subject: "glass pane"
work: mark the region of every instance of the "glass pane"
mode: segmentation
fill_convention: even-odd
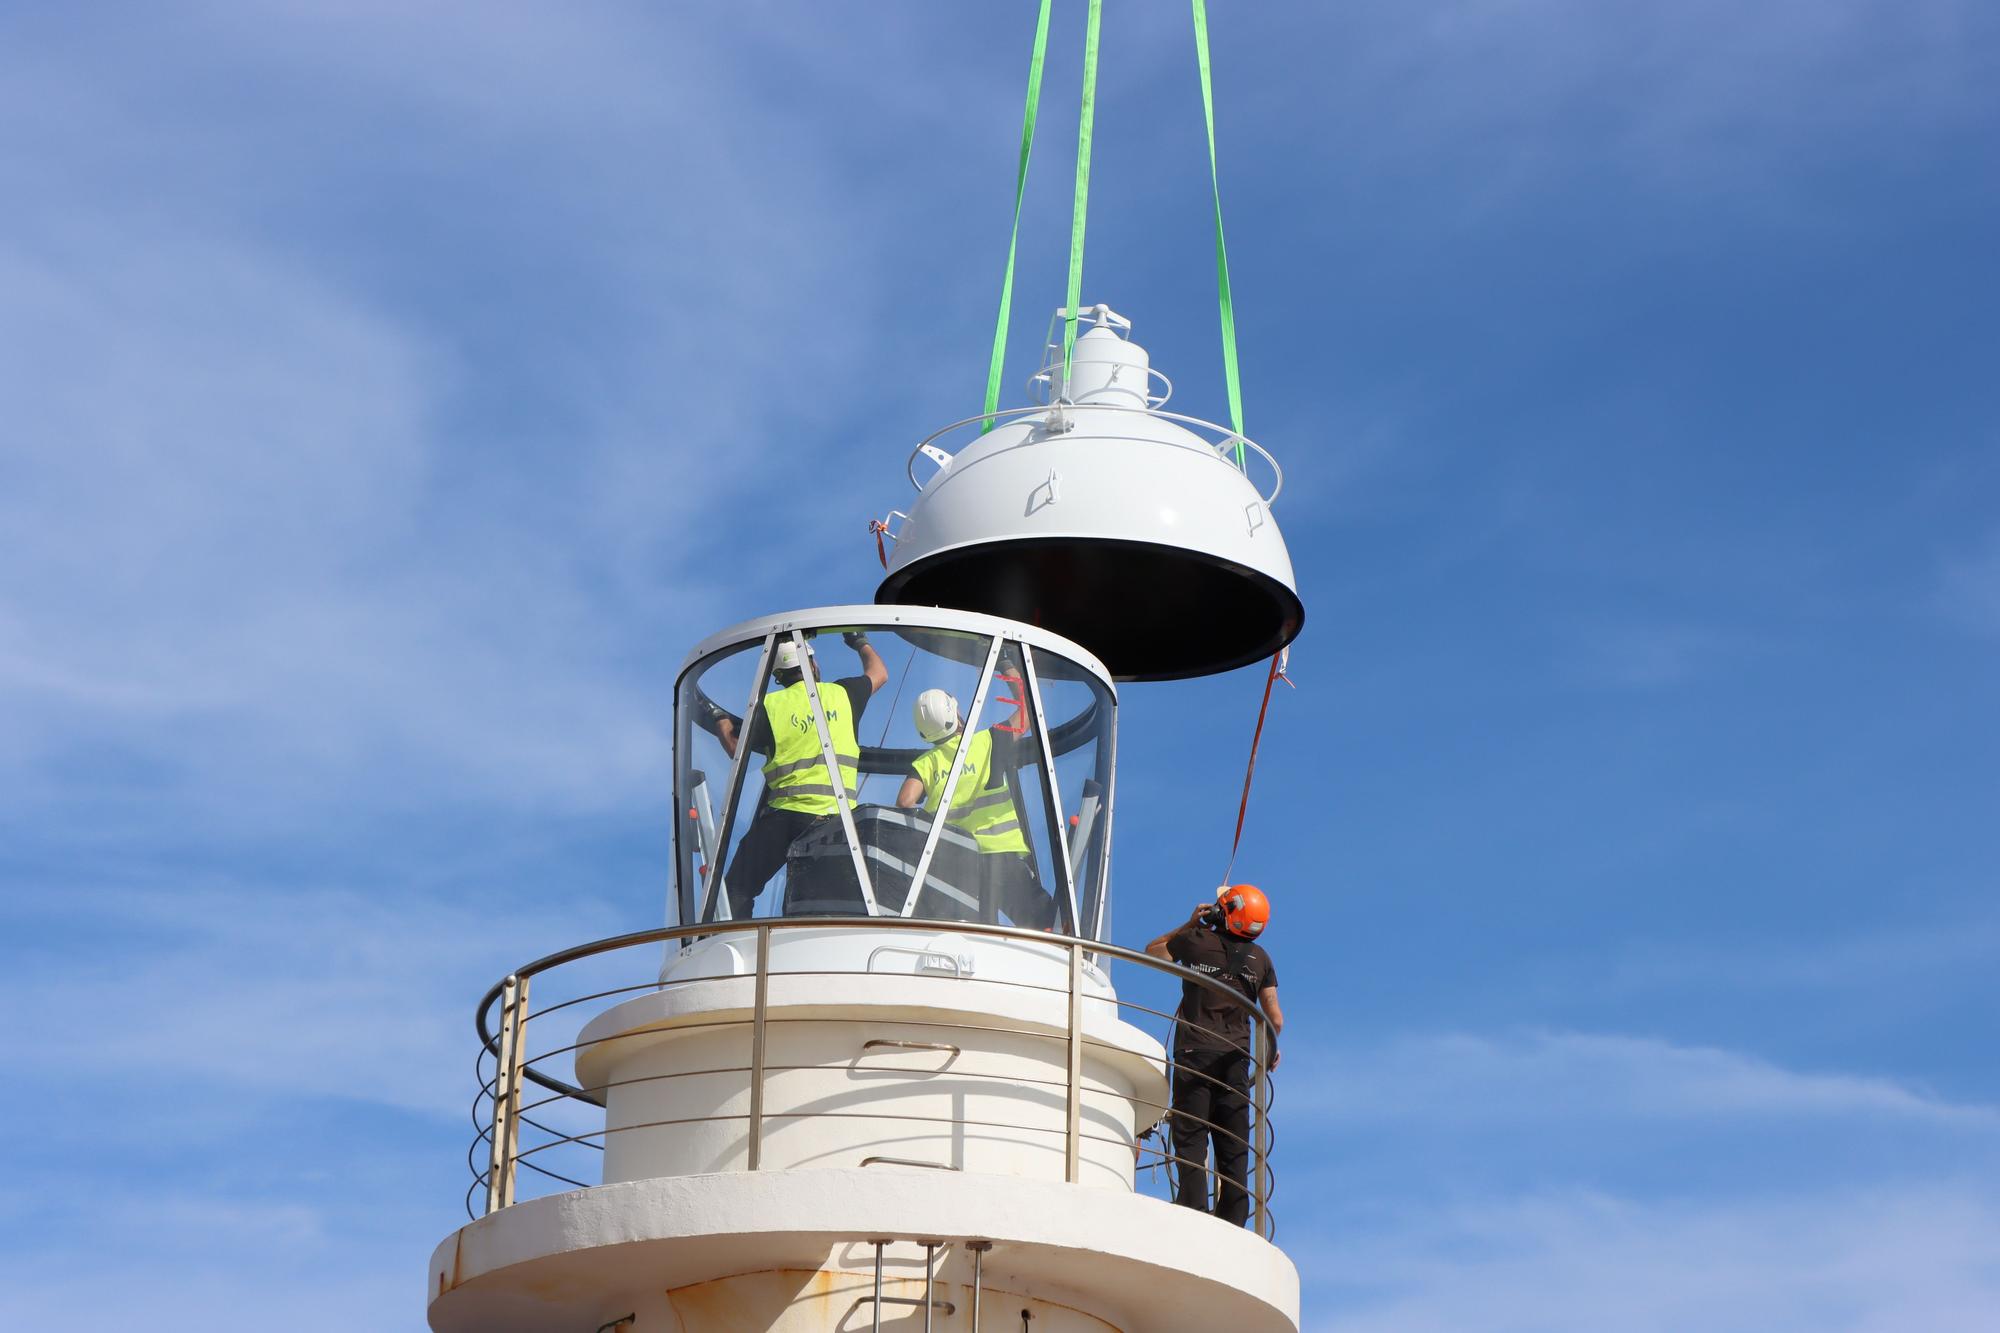
[[[840,810],[843,799],[851,815],[869,783],[861,765],[862,739],[875,721],[869,710],[890,675],[884,661],[864,634],[831,630],[776,637],[767,674],[746,726],[733,710],[716,722],[720,744],[733,756],[739,746],[748,752],[745,781],[730,818],[721,890],[709,906],[708,919],[790,915],[845,915],[866,912]],[[830,768],[825,754],[830,744],[838,762]]]
[[[948,811],[916,914],[1000,923],[1043,930],[1061,919],[1051,889],[1053,860],[1047,856],[1047,805],[1039,744],[1032,731],[1030,706],[1018,648],[1003,648],[977,716],[957,717],[960,696],[951,699],[945,714],[959,725],[943,728],[920,696],[911,723],[930,744],[907,760],[897,804],[932,815],[943,806]],[[944,793],[955,763],[960,771],[947,807]]]
[[[681,680],[677,743],[677,886],[681,921],[877,913],[1073,930],[1055,818],[1080,840],[1069,860],[1079,874],[1086,926],[1103,871],[1101,789],[1108,778],[1110,695],[1072,664],[1048,653],[1036,660],[1062,782],[1062,811],[1053,808],[1020,645],[1006,644],[986,676],[994,642],[985,635],[921,627],[856,625],[807,630],[802,660],[789,632],[777,635],[763,679],[756,670],[765,645],[753,640],[698,662]],[[928,857],[922,889],[912,906],[910,887]],[[716,885],[704,893],[704,875],[720,859]],[[830,773],[825,754],[829,742],[838,760]]]
[[[1048,650],[1029,649],[1030,659],[1035,669],[1056,769],[1056,782],[1070,846],[1070,862],[1077,888],[1082,924],[1078,933],[1099,939],[1107,938],[1110,926],[1107,888],[1109,807],[1115,702],[1110,690],[1085,671]]]
[[[730,915],[725,893],[710,892],[710,901],[702,898],[711,866],[717,865],[721,837],[728,836],[732,857],[740,850],[751,820],[746,815],[729,820],[729,796],[744,708],[751,698],[763,644],[755,640],[704,659],[682,677],[677,701],[679,717],[677,781],[677,861],[681,922],[711,920]],[[754,754],[743,766],[742,789],[736,808],[741,812],[758,810],[763,794],[763,771]]]
[[[997,920],[997,895],[1013,886],[1011,840],[1016,831],[1005,827],[1011,798],[995,762],[992,740],[972,713],[993,641],[985,636],[900,626],[880,633],[892,667],[891,704],[863,760],[870,803],[863,806],[857,826],[882,911],[931,919],[981,921]],[[923,890],[910,908],[908,890],[928,845],[932,848]],[[961,771],[948,807],[944,796],[956,761]],[[1013,709],[989,698],[980,716],[992,718],[996,709]],[[950,812],[933,841],[937,812],[942,806]],[[989,847],[1004,859],[989,860]]]

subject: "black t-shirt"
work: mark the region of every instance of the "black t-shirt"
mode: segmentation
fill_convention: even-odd
[[[834,683],[840,685],[848,695],[853,711],[853,725],[858,729],[859,723],[873,692],[873,685],[867,676],[863,674],[840,679]],[[768,710],[759,706],[752,719],[747,736],[748,747],[755,753],[769,754],[773,745]]]
[[[1167,939],[1168,954],[1174,960],[1237,989],[1254,1005],[1263,989],[1277,986],[1274,964],[1260,945],[1199,924],[1188,924]],[[1230,1045],[1249,1050],[1249,1019],[1243,1011],[1224,998],[1195,983],[1183,981],[1183,996],[1177,1013],[1176,1048],[1183,1050],[1225,1050]]]

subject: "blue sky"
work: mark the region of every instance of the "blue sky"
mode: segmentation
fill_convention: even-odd
[[[869,596],[877,574],[864,520],[900,502],[909,444],[977,408],[1005,239],[1031,7],[880,4],[125,6],[0,8],[0,937],[14,1093],[0,1105],[0,1324],[228,1328],[282,1306],[300,1329],[421,1328],[422,1262],[459,1216],[472,1001],[512,964],[563,944],[658,922],[666,889],[671,675],[688,645],[741,615]],[[2000,258],[1996,12],[1974,0],[1362,1],[1339,6],[1214,5],[1218,114],[1250,429],[1289,469],[1281,511],[1310,615],[1265,748],[1240,874],[1269,888],[1288,1018],[1278,1210],[1315,1330],[1962,1330],[2000,1326],[2000,905]],[[1107,3],[1086,295],[1128,312],[1186,411],[1223,416],[1200,113],[1184,7]],[[1259,679],[1249,673],[1125,691],[1115,934],[1142,944],[1221,872]],[[1061,289],[1082,6],[1061,2],[1026,220],[1011,381],[1024,374]]]

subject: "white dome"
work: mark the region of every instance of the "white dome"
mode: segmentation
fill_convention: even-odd
[[[1121,680],[1171,679],[1222,672],[1269,655],[1298,635],[1304,616],[1289,555],[1270,508],[1279,476],[1265,495],[1232,460],[1236,438],[1223,428],[1157,409],[1165,397],[1146,393],[1151,371],[1144,350],[1115,333],[1099,307],[1100,324],[1077,339],[1065,401],[1000,414],[1001,422],[951,455],[935,442],[979,424],[975,417],[927,439],[911,457],[937,465],[902,524],[877,601],[975,610],[1045,627],[1090,649]],[[1063,389],[1059,359],[1036,380]]]

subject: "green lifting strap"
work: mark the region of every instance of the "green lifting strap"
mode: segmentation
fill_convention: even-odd
[[[1234,453],[1239,470],[1246,468],[1246,453],[1242,440],[1244,430],[1233,303],[1226,250],[1217,163],[1210,56],[1204,0],[1192,0],[1197,52],[1206,125],[1214,205],[1215,240],[1220,319],[1226,388],[1232,428],[1238,438]]]
[[[982,433],[992,428],[1004,370],[1005,349],[1009,331],[1019,229],[1024,191],[1036,126],[1052,0],[1041,0],[1030,67],[1018,165],[1012,228],[986,389]]]
[[[1068,390],[1071,360],[1079,314],[1092,132],[1094,123],[1094,98],[1098,62],[1101,0],[1089,0],[1081,109],[1080,114],[1074,203],[1069,263],[1063,355],[1064,389]]]

